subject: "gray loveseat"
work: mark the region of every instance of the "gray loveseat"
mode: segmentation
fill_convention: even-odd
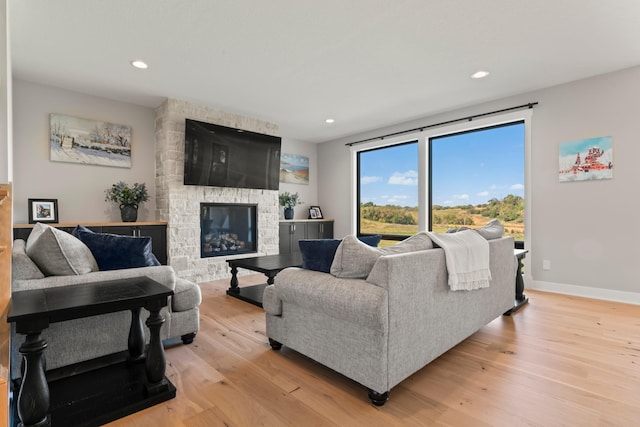
[[[510,236],[488,241],[489,245],[491,281],[489,287],[470,291],[452,291],[448,284],[448,276],[443,248],[436,248],[379,256],[366,278],[353,279],[339,278],[329,273],[298,268],[286,268],[276,276],[274,284],[265,289],[263,305],[266,312],[266,332],[272,346],[276,351],[283,344],[358,382],[369,389],[369,397],[375,405],[382,405],[387,401],[391,389],[412,374],[471,335],[483,326],[513,307],[515,295],[515,275],[514,240]]]
[[[85,248],[79,245],[76,238],[62,231],[47,227],[44,237],[57,244],[70,262],[61,270],[60,265],[53,269],[59,275],[45,275],[36,263],[27,253],[24,240],[19,239],[14,241],[12,251],[12,292],[27,290],[74,285],[90,286],[95,282],[146,276],[164,285],[175,292],[170,298],[168,306],[160,311],[166,320],[161,329],[161,339],[181,338],[185,345],[192,342],[199,328],[199,305],[201,301],[201,291],[198,285],[186,280],[177,278],[171,266],[159,265],[99,271]],[[125,311],[51,324],[42,334],[48,345],[45,353],[47,370],[53,369],[127,350],[128,333],[131,321],[131,312]],[[16,333],[13,327],[11,344],[12,362],[12,379],[20,376],[21,361],[18,349],[24,341],[24,336]],[[32,251],[42,267],[44,261],[51,264],[50,260],[44,260]],[[140,314],[143,321],[150,315],[144,308]],[[51,247],[46,247],[46,257],[50,257],[52,252]],[[66,269],[72,269],[64,275]]]

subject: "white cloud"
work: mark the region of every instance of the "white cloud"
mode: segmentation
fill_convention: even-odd
[[[489,195],[490,193],[487,191],[483,191],[476,194],[476,195],[481,197],[485,197]]]
[[[458,195],[454,195],[452,196],[456,199],[464,200],[468,200],[469,199],[469,195],[467,194],[460,194]]]
[[[511,190],[523,190],[524,188],[525,187],[521,184],[515,184],[510,187]]]
[[[417,186],[418,184],[418,175],[417,171],[410,170],[405,172],[394,172],[388,180],[388,184],[394,185],[398,185]]]
[[[447,200],[443,202],[443,205],[449,205],[453,203],[453,201],[449,200]]]
[[[362,185],[367,184],[369,184],[382,181],[383,178],[378,176],[363,176],[360,181]]]

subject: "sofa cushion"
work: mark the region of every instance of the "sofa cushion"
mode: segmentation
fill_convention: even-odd
[[[33,240],[31,234],[27,242],[26,252],[33,261],[45,275],[50,276],[81,275],[99,270],[95,259],[87,246],[80,240],[68,233],[45,224],[37,223],[32,232],[36,233]]]
[[[198,306],[202,300],[200,287],[196,284],[188,280],[177,277],[174,291],[174,295],[172,297],[172,310],[175,312],[186,311]]]
[[[101,271],[161,265],[152,252],[151,237],[139,237],[127,236],[105,233],[96,233],[83,226],[79,225],[73,230],[73,234],[86,244],[95,258]]]
[[[341,278],[366,278],[369,274],[375,263],[378,258],[383,255],[405,253],[419,250],[432,249],[433,243],[426,233],[420,232],[394,245],[383,248],[376,248],[368,246],[357,239],[353,236],[346,236],[336,251],[335,257],[331,266],[330,273],[335,276]]]
[[[312,270],[329,273],[337,249],[341,242],[341,239],[304,239],[299,241],[299,246],[302,256],[302,268]],[[381,235],[373,235],[371,236],[361,236],[357,238],[371,247],[377,247],[381,239]]]
[[[37,266],[26,253],[26,242],[20,238],[13,241],[12,256],[12,267],[11,274],[12,280],[37,279],[44,278],[44,275]]]

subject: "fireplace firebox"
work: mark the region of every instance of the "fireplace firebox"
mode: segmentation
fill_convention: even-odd
[[[244,204],[201,203],[200,211],[201,225],[201,257],[212,257],[256,253],[257,249],[257,205]]]

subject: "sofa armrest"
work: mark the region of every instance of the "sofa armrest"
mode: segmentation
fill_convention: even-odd
[[[145,267],[93,272],[82,275],[62,276],[51,276],[40,279],[30,279],[16,280],[12,281],[12,292],[82,284],[101,281],[105,281],[137,277],[146,276],[162,284],[172,290],[175,290],[176,277],[173,268],[169,266],[154,266],[150,267]]]

